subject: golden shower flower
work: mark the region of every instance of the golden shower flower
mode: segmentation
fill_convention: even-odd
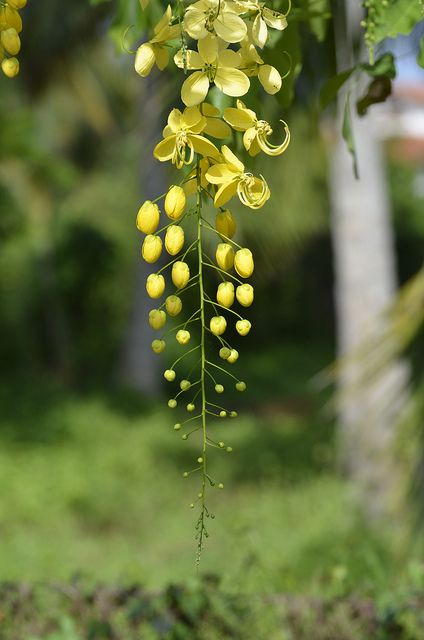
[[[263,48],[266,43],[268,36],[268,26],[281,31],[287,27],[287,23],[286,14],[275,11],[265,6],[265,4],[256,0],[236,0],[236,5],[244,12],[248,11],[254,18],[251,30],[252,38],[255,44],[261,48]]]
[[[199,135],[206,127],[206,118],[202,115],[197,107],[188,107],[182,112],[176,108],[172,110],[168,118],[168,124],[163,131],[164,139],[156,145],[153,154],[159,161],[164,162],[170,160],[179,169],[192,163],[194,158],[194,154],[198,153],[203,156],[208,156],[213,157],[219,154],[218,150],[213,143],[203,136]]]
[[[246,75],[250,77],[257,76],[264,89],[268,94],[273,95],[281,89],[282,83],[282,79],[280,74],[276,68],[270,65],[265,64],[264,60],[260,57],[254,45],[246,38],[241,44],[239,51],[242,59],[241,67]]]
[[[160,70],[165,69],[169,61],[169,53],[166,45],[170,41],[178,38],[181,32],[179,24],[171,25],[172,17],[172,10],[169,4],[159,23],[154,28],[154,37],[149,41],[143,44],[138,48],[135,59],[135,70],[140,76],[145,77],[149,75],[155,63]]]
[[[206,177],[209,183],[217,186],[214,202],[216,207],[220,207],[230,200],[236,193],[241,201],[245,206],[253,209],[257,209],[263,206],[270,196],[270,190],[263,176],[259,178],[245,172],[245,168],[243,164],[227,146],[223,144],[221,151],[224,162],[215,164],[208,170]]]
[[[239,69],[243,60],[239,53],[226,48],[226,44],[214,36],[208,36],[198,41],[198,52],[190,50],[184,51],[180,50],[174,57],[175,64],[179,67],[195,71],[184,82],[181,89],[181,99],[188,106],[197,105],[204,101],[208,92],[210,83],[214,83],[220,91],[229,96],[236,97],[244,95],[249,90],[250,82],[245,73]]]
[[[246,35],[247,30],[246,25],[242,19],[237,14],[234,3],[223,0],[201,0],[189,6],[185,13],[184,22],[184,27],[187,33],[193,38],[197,40],[205,38],[211,34],[215,34],[227,43],[236,43],[241,41]]]
[[[243,141],[245,147],[251,156],[257,155],[261,150],[268,155],[273,156],[277,156],[283,153],[288,147],[290,140],[290,133],[286,123],[282,121],[285,131],[285,140],[279,145],[274,145],[268,142],[268,137],[274,132],[269,124],[264,120],[258,120],[255,112],[247,108],[241,100],[237,100],[237,108],[227,108],[224,112],[224,119],[237,131],[244,132]]]

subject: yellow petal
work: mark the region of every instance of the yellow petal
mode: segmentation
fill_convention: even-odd
[[[181,98],[185,105],[190,106],[194,106],[200,104],[205,98],[209,89],[209,81],[206,73],[201,71],[196,71],[188,77],[184,82],[181,89]]]
[[[263,48],[266,43],[268,35],[268,31],[266,23],[262,18],[262,17],[259,13],[255,19],[253,23],[252,30],[252,37],[255,44],[261,48]]]
[[[277,69],[269,65],[263,64],[260,68],[258,74],[259,80],[266,92],[272,95],[276,93],[281,89],[282,81],[281,77]]]
[[[233,108],[225,108],[223,118],[237,131],[244,131],[249,128],[255,123],[256,119],[254,112],[250,110],[245,109]]]
[[[201,57],[205,63],[211,64],[215,62],[217,58],[218,54],[218,42],[217,38],[212,36],[208,36],[198,42],[198,50]]]
[[[193,145],[195,152],[208,157],[213,157],[218,156],[219,152],[215,145],[207,139],[201,136],[197,135],[190,134],[189,138]]]
[[[192,106],[185,109],[182,115],[181,122],[181,126],[188,129],[194,133],[199,133],[203,130],[206,125],[206,118],[204,118],[200,112],[199,108],[196,106]]]
[[[251,145],[248,151],[250,156],[253,157],[259,154],[261,150],[261,148],[259,145],[258,141],[258,137],[255,137],[252,141]]]
[[[209,168],[206,174],[206,178],[210,184],[222,184],[233,180],[238,177],[238,173],[231,170],[231,168],[226,164],[216,164]]]
[[[196,40],[201,39],[207,36],[208,32],[206,29],[206,17],[204,11],[200,10],[196,7],[192,5],[187,10],[185,14],[184,21],[184,27],[187,32],[190,36]]]
[[[216,74],[214,81],[215,84],[224,94],[235,97],[243,95],[248,92],[250,85],[249,79],[241,70],[223,67],[219,67]]]
[[[247,30],[246,24],[240,17],[233,13],[228,11],[225,11],[220,13],[214,23],[215,32],[223,40],[230,43],[236,43],[241,41],[246,36]]]
[[[186,50],[184,54],[181,49],[174,55],[174,61],[177,67],[182,68],[186,68],[190,70],[195,70],[203,68],[204,64],[202,59],[198,52],[190,50]]]
[[[168,64],[169,60],[169,55],[167,49],[159,45],[153,45],[155,56],[155,58],[156,64],[161,71],[165,69]]]
[[[153,47],[150,43],[144,43],[138,48],[135,59],[135,69],[138,74],[143,77],[148,76],[155,62],[155,55]]]
[[[284,30],[287,26],[287,20],[285,15],[281,13],[268,8],[263,8],[263,17],[265,21],[269,26],[278,30]]]
[[[162,162],[167,161],[171,159],[174,153],[175,145],[176,140],[175,135],[173,135],[167,138],[166,138],[157,144],[153,152],[155,158]]]
[[[255,128],[251,127],[245,131],[243,138],[243,143],[245,147],[245,149],[249,151],[251,147],[253,141],[256,137],[257,133]]]
[[[222,206],[228,202],[237,192],[237,186],[238,180],[236,179],[231,182],[221,185],[217,191],[215,196],[214,203],[217,208]]]
[[[201,111],[204,116],[208,117],[212,117],[219,116],[220,112],[218,108],[210,104],[211,103],[204,102],[201,106]]]
[[[229,166],[232,169],[236,172],[240,173],[244,173],[244,165],[226,145],[221,146],[221,152],[226,162]]]
[[[229,49],[225,49],[219,53],[218,58],[219,66],[233,68],[237,68],[241,66],[242,60],[241,56],[239,53]]]
[[[219,118],[207,118],[207,122],[206,127],[204,131],[206,134],[219,139],[224,139],[231,135],[231,130],[229,126]]]
[[[172,18],[172,10],[170,5],[168,5],[166,10],[161,19],[154,28],[154,33],[157,34],[165,27],[168,26]]]
[[[169,126],[173,133],[177,133],[181,128],[181,122],[182,114],[180,110],[176,108],[172,109],[168,117],[168,126]]]

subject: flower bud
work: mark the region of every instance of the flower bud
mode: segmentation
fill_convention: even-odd
[[[27,0],[8,0],[7,4],[11,7],[13,8],[11,9],[19,10],[23,9],[26,5],[27,4]]]
[[[224,386],[221,384],[217,384],[216,383],[215,388],[216,393],[221,394],[224,392]]]
[[[149,312],[149,323],[151,327],[156,330],[160,330],[165,326],[167,317],[165,312],[162,310],[154,309]]]
[[[227,412],[225,410],[221,410],[219,414],[219,417],[222,418],[226,418],[227,416]]]
[[[160,237],[155,235],[147,235],[144,240],[142,247],[142,256],[145,261],[151,264],[156,262],[159,258],[162,252],[162,241]]]
[[[190,271],[188,265],[184,262],[178,261],[173,264],[171,277],[174,285],[179,289],[184,288],[187,284],[190,278]]]
[[[172,225],[167,228],[165,239],[165,246],[167,251],[171,256],[175,256],[180,252],[184,245],[184,231],[181,226],[176,225]]]
[[[160,217],[160,213],[159,209],[157,205],[152,203],[150,200],[146,200],[140,208],[136,220],[136,225],[139,231],[147,234],[151,234],[155,232],[159,224]]]
[[[245,307],[249,307],[253,303],[254,297],[254,290],[251,285],[246,283],[246,284],[239,285],[236,289],[236,296],[237,300],[241,305]]]
[[[165,288],[165,281],[162,275],[158,274],[150,274],[147,279],[146,285],[146,289],[148,294],[150,298],[156,299],[162,296],[164,292]]]
[[[228,355],[227,362],[231,363],[235,363],[238,359],[239,358],[239,354],[237,350],[233,349],[232,348],[229,357]]]
[[[231,411],[230,416],[230,418],[236,418],[238,415],[239,414],[235,411]]]
[[[248,320],[244,319],[245,320],[240,320],[236,322],[236,329],[238,333],[242,336],[246,336],[250,331],[251,327],[251,323]]]
[[[219,356],[224,360],[227,360],[231,353],[231,350],[227,347],[222,347],[219,352]]]
[[[182,301],[177,295],[171,295],[166,298],[165,307],[166,305],[166,311],[171,317],[175,317],[181,312],[182,308]]]
[[[21,42],[18,34],[15,28],[11,27],[10,28],[3,30],[0,35],[0,40],[1,44],[7,52],[13,56],[19,53],[21,46]]]
[[[19,33],[22,31],[22,20],[20,15],[17,10],[16,10],[10,6],[2,7],[0,5],[0,30],[5,29],[12,27]]]
[[[188,403],[186,407],[187,411],[189,412],[193,412],[195,410],[195,406],[194,403]]]
[[[245,382],[242,381],[238,381],[235,386],[238,391],[243,392],[246,390],[247,386]]]
[[[164,340],[163,340],[156,339],[152,341],[151,347],[154,353],[158,354],[162,353],[165,349],[166,348],[166,344]]]
[[[233,267],[234,261],[234,251],[230,244],[226,243],[221,243],[217,245],[216,254],[216,261],[218,266],[225,271],[229,270]]]
[[[217,300],[219,304],[227,308],[229,308],[233,305],[235,296],[234,291],[234,287],[233,283],[229,282],[223,282],[219,284],[217,292]]]
[[[168,401],[168,407],[173,408],[175,408],[177,405],[177,401],[173,398]]]
[[[184,190],[179,186],[174,186],[170,187],[165,198],[164,208],[166,213],[170,219],[175,220],[179,219],[182,215],[184,211],[186,204],[186,196]]]
[[[134,65],[136,71],[140,76],[144,77],[148,76],[154,65],[155,61],[155,53],[153,45],[148,42],[144,42],[138,49],[136,53]]]
[[[210,329],[213,334],[217,336],[218,336],[222,335],[225,331],[227,327],[227,322],[224,316],[216,316],[211,318],[210,323]]]
[[[224,485],[223,483],[219,483],[218,486],[218,488],[222,490],[223,488],[224,490]]]
[[[231,239],[234,235],[236,231],[236,223],[231,213],[228,209],[224,209],[226,210],[220,211],[216,214],[215,227],[219,234]]]
[[[9,78],[13,78],[18,75],[19,71],[19,61],[14,57],[6,59],[2,61],[1,67],[4,74],[6,76]]]
[[[180,387],[182,391],[186,391],[186,390],[190,389],[191,385],[190,381],[185,379],[182,379],[180,383]]]
[[[173,369],[169,370],[169,369],[164,372],[164,377],[167,381],[172,382],[174,381],[176,376],[176,372]]]
[[[252,254],[250,250],[246,248],[244,248],[237,251],[234,258],[234,266],[236,271],[241,277],[246,278],[250,277],[254,270],[254,263]]]
[[[190,340],[190,335],[189,331],[185,330],[179,330],[176,335],[176,339],[179,344],[184,345],[188,344]]]

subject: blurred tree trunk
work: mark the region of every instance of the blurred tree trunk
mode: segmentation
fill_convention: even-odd
[[[134,296],[128,329],[122,353],[120,376],[123,382],[130,387],[154,395],[159,392],[160,381],[158,357],[151,351],[151,343],[155,336],[148,323],[148,311],[155,307],[155,302],[148,297],[145,286],[147,277],[155,268],[141,260],[141,235],[134,227],[135,285]],[[157,76],[153,79],[150,77],[141,84],[139,130],[139,138],[141,142],[140,185],[143,199],[154,199],[167,189],[166,168],[153,158],[152,152],[154,147],[161,138],[163,126],[163,110],[165,85],[163,79]]]
[[[354,117],[352,111],[355,145],[357,150],[360,179],[356,181],[352,167],[352,159],[340,135],[333,153],[330,180],[333,213],[332,227],[335,273],[335,292],[338,334],[338,357],[341,364],[339,383],[338,407],[340,460],[342,467],[350,479],[362,507],[370,518],[376,519],[396,509],[400,483],[400,476],[395,453],[395,443],[400,416],[405,397],[408,374],[406,365],[397,361],[383,362],[381,367],[370,374],[360,353],[365,344],[383,334],[386,321],[382,314],[393,300],[396,288],[396,269],[393,233],[383,154],[370,113],[362,119]],[[339,55],[339,70],[351,67],[351,44],[360,21],[357,11],[359,3],[347,0],[346,17],[347,32],[339,28],[341,42],[336,43]]]

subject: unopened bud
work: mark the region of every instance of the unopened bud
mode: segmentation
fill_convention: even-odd
[[[164,377],[166,380],[171,382],[175,380],[176,374],[176,372],[175,371],[171,369],[170,371],[169,369],[164,372]]]
[[[14,57],[3,60],[1,66],[3,72],[5,76],[9,78],[13,78],[18,75],[20,66],[19,65],[19,61]]]
[[[162,296],[164,292],[165,288],[165,281],[162,275],[158,274],[150,274],[147,279],[146,285],[146,289],[148,294],[151,298],[156,299]]]
[[[151,344],[151,347],[154,353],[158,354],[162,353],[165,349],[166,348],[166,344],[164,340],[155,339]]]
[[[210,323],[210,329],[213,334],[217,336],[218,336],[222,335],[225,331],[227,327],[227,322],[224,316],[215,316],[211,318]]]
[[[176,335],[176,339],[179,344],[184,345],[188,344],[190,340],[190,335],[189,331],[185,330],[179,330]]]
[[[142,257],[146,262],[151,264],[156,262],[159,258],[162,252],[162,239],[158,236],[149,234],[145,238],[142,247]]]
[[[169,218],[173,220],[179,219],[182,215],[184,211],[186,204],[186,196],[184,190],[179,186],[172,186],[168,191],[166,196],[164,205],[165,211]]]
[[[230,363],[234,363],[238,360],[239,356],[238,350],[232,349],[229,356],[228,355],[227,361]]]
[[[165,326],[167,318],[166,313],[162,310],[154,309],[149,312],[149,324],[153,329],[158,330],[162,329]]]
[[[233,267],[234,263],[234,251],[231,245],[227,243],[221,243],[217,245],[216,254],[216,260],[218,267],[225,271],[229,271]]]
[[[15,28],[11,27],[0,32],[0,40],[1,44],[7,52],[13,56],[19,53],[21,46],[21,42],[18,34]]]
[[[244,248],[237,251],[234,258],[234,266],[236,271],[241,277],[246,278],[250,277],[254,270],[254,263],[252,253],[248,248]]]
[[[245,382],[242,381],[238,381],[235,386],[238,391],[243,392],[246,390],[247,386]]]
[[[219,356],[224,360],[227,360],[231,353],[231,350],[227,347],[222,347],[219,352]]]
[[[184,262],[178,261],[173,264],[171,278],[172,276],[172,281],[176,288],[180,289],[184,288],[187,284],[190,278],[190,271],[188,265]]]
[[[246,336],[250,331],[251,327],[251,323],[248,320],[244,319],[245,320],[240,320],[236,322],[236,329],[238,333],[242,336]]]
[[[236,223],[231,213],[228,209],[222,210],[224,211],[219,211],[216,215],[215,226],[218,233],[226,237],[231,239],[234,235],[236,231]]]
[[[146,200],[143,204],[139,210],[136,221],[136,225],[138,229],[142,232],[147,234],[151,234],[155,232],[159,224],[160,216],[160,212],[158,207],[155,203],[154,205],[150,200]]]
[[[241,305],[245,307],[249,307],[253,303],[254,297],[254,291],[253,287],[249,284],[245,283],[246,284],[239,285],[236,290],[236,294],[237,300]]]
[[[166,311],[171,317],[175,317],[181,312],[182,308],[182,301],[178,296],[174,295],[169,295],[166,299],[165,303]]]
[[[186,390],[190,389],[191,385],[190,381],[185,379],[180,381],[180,387],[182,391],[186,391]]]
[[[229,282],[223,282],[219,284],[217,292],[217,299],[218,303],[226,308],[230,308],[233,304],[235,298],[234,287],[233,283]]]
[[[176,225],[172,225],[167,228],[165,239],[165,247],[168,253],[173,256],[177,255],[180,252],[184,245],[184,231],[181,226]]]

